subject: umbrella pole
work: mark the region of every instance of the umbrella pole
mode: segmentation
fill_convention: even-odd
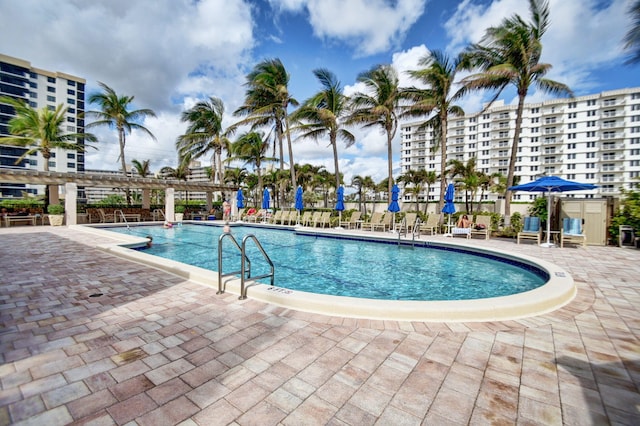
[[[546,247],[552,247],[555,245],[554,244],[550,242],[550,238],[551,234],[550,233],[551,211],[551,189],[550,187],[548,192],[547,211],[547,239],[546,243],[541,244],[541,246]]]

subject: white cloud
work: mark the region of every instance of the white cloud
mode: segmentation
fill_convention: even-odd
[[[285,0],[281,1],[271,0],[270,2],[277,10],[296,13],[301,12],[305,6],[315,36],[330,41],[342,41],[353,48],[357,56],[366,56],[387,51],[392,48],[397,47],[404,39],[407,32],[420,17],[424,11],[426,0],[397,0],[392,4],[384,0],[309,0],[305,2],[297,0]]]

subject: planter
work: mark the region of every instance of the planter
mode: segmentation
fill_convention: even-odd
[[[48,215],[49,222],[51,226],[62,226],[64,221],[64,215],[53,214],[49,214],[51,215]]]
[[[182,222],[184,217],[184,213],[175,213],[175,218],[177,222]]]

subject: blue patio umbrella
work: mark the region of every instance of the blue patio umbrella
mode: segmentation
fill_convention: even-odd
[[[263,192],[262,207],[262,209],[266,209],[265,210],[270,208],[270,194],[268,188],[265,188]]]
[[[395,183],[392,187],[391,198],[391,202],[388,207],[387,209],[388,211],[393,213],[393,224],[391,225],[395,224],[395,213],[400,211],[400,207],[398,203],[399,193],[400,190],[396,184]]]
[[[597,186],[592,184],[569,181],[556,176],[544,176],[536,180],[523,184],[509,187],[508,190],[513,191],[518,191],[537,192],[548,193],[547,212],[547,242],[540,245],[546,247],[551,247],[555,244],[550,243],[550,231],[551,193],[554,192],[561,192],[585,190],[589,190],[597,188]]]
[[[442,210],[442,212],[449,215],[448,220],[448,230],[452,229],[451,228],[451,215],[456,212],[454,203],[455,193],[455,187],[451,182],[447,187],[444,198],[445,204]]]
[[[298,186],[295,196],[295,209],[298,210],[298,218],[297,222],[299,223],[299,218],[301,210],[304,208],[303,201],[303,190],[302,186]]]
[[[345,210],[344,201],[344,188],[345,187],[341,186],[337,189],[336,195],[337,199],[336,200],[335,211],[336,209],[339,213],[339,222],[341,222],[341,212]]]
[[[239,189],[238,189],[236,197],[237,203],[237,208],[244,208],[244,198],[243,193],[241,188]]]

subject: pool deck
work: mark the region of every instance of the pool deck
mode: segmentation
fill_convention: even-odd
[[[404,322],[345,318],[298,312],[249,299],[241,301],[233,294],[216,295],[216,290],[149,266],[119,258],[96,247],[113,242],[106,237],[63,227],[24,227],[0,228],[0,425],[124,424],[131,425],[254,425],[445,425],[488,424],[557,425],[639,424],[640,408],[640,250],[609,247],[542,248],[530,243],[518,245],[509,240],[463,240],[470,246],[490,248],[536,257],[554,263],[572,274],[578,289],[576,298],[562,309],[540,316],[501,322]],[[444,236],[425,237],[442,242]]]

